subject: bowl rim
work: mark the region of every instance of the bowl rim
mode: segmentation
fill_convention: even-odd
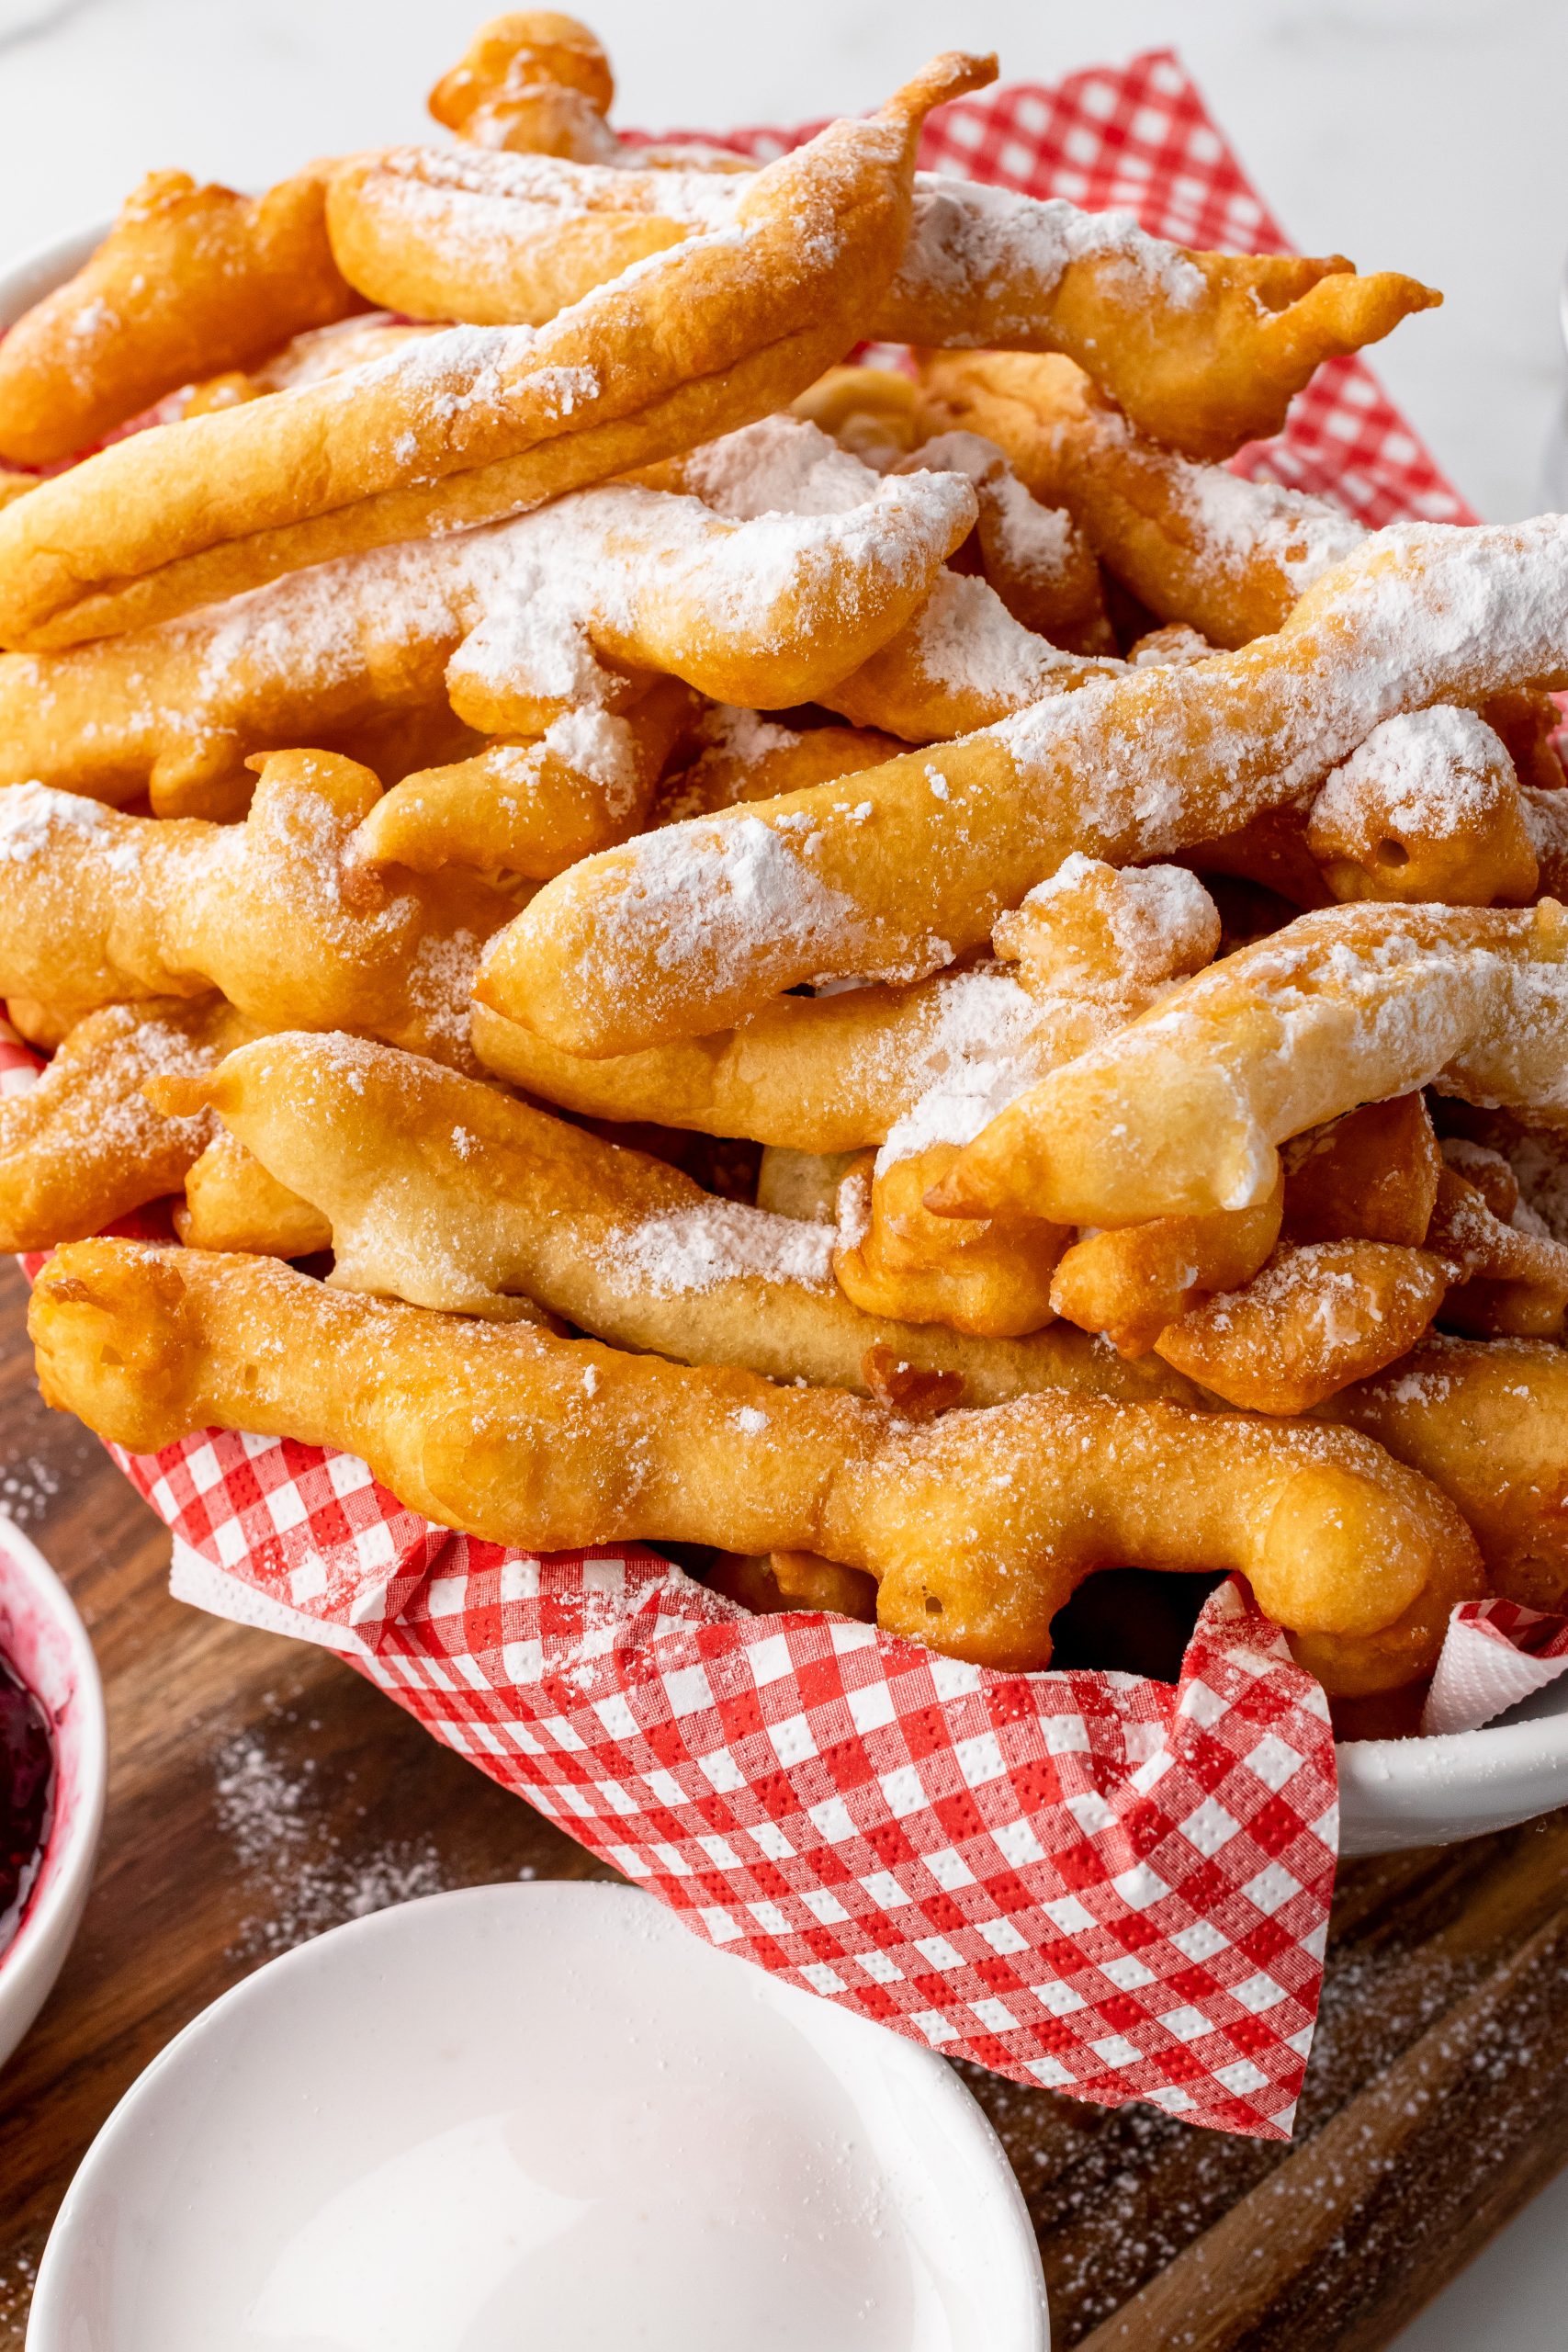
[[[66,2294],[78,2235],[92,2225],[93,2201],[102,2191],[101,2176],[135,2154],[146,2096],[230,2027],[236,2016],[267,1999],[281,1977],[309,1977],[329,1946],[335,1957],[348,1943],[364,1947],[363,1962],[375,1969],[374,1945],[406,1932],[411,1914],[426,1920],[436,1908],[503,1913],[502,1928],[523,1906],[592,1910],[631,1902],[650,1906],[659,1929],[691,1939],[697,1952],[749,1969],[763,1996],[788,2009],[796,1999],[816,2005],[818,1997],[714,1946],[646,1890],[616,1881],[560,1879],[491,1882],[442,1891],[344,1922],[262,1963],[212,2000],[160,2050],[120,2097],[84,2154],[52,2222],[35,2282],[27,2337],[28,2352],[65,2352]],[[847,2018],[886,2045],[883,2062],[922,2080],[944,2116],[944,2139],[985,2158],[987,2199],[1000,2198],[1006,2209],[1006,2235],[1017,2248],[1017,2302],[1021,2314],[1027,2303],[1033,2331],[1017,2343],[1016,2352],[1051,2352],[1048,2293],[1035,2230],[1017,2175],[990,2120],[968,2088],[934,2049],[851,2015]],[[853,2100],[859,2069],[833,2069]],[[547,1950],[558,1941],[548,1921],[531,1929]]]
[[[14,2002],[18,2008],[36,1992],[39,2007],[50,1984],[39,1990],[31,1978],[57,1938],[61,1940],[55,1965],[62,1963],[92,1875],[105,1814],[107,1779],[107,1720],[101,1678],[90,1637],[67,1588],[36,1544],[7,1517],[0,1513],[0,1592],[9,1579],[27,1592],[65,1640],[73,1683],[67,1742],[63,1742],[52,1711],[49,1712],[58,1772],[63,1747],[69,1745],[76,1800],[62,1825],[56,1815],[45,1846],[47,1868],[11,1941],[0,1954],[0,2025]]]

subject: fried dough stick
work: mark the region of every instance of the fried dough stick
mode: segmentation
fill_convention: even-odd
[[[1568,1605],[1568,1351],[1551,1342],[1522,1339],[1467,1340],[1432,1333],[1388,1370],[1337,1395],[1318,1408],[1318,1418],[1360,1429],[1442,1489],[1461,1511],[1478,1539],[1490,1577],[1498,1593],[1551,1613]]]
[[[1110,1225],[1247,1207],[1267,1198],[1279,1179],[1278,1145],[1354,1107],[1434,1084],[1462,1098],[1568,1118],[1568,913],[1550,899],[1529,910],[1479,910],[1364,903],[1310,913],[1181,983],[1154,1009],[1017,1099],[966,1148],[931,1204],[951,1215],[987,1215],[1009,1206],[1063,1222]]]
[[[1121,871],[1076,856],[995,927],[998,962],[939,975],[904,988],[863,988],[812,999],[784,997],[734,1031],[612,1059],[578,1059],[476,1003],[471,1020],[476,1053],[499,1074],[570,1109],[618,1119],[639,1117],[811,1151],[834,1152],[883,1142],[901,1162],[936,1135],[969,1138],[1000,1104],[1145,1010],[1172,978],[1206,963],[1219,943],[1219,916],[1199,883],[1184,871],[1158,867]],[[919,1105],[925,1137],[896,1134]],[[940,1227],[923,1219],[927,1246],[939,1241]],[[907,1315],[885,1297],[881,1311]]]
[[[1068,355],[1091,372],[1145,431],[1197,457],[1228,457],[1246,440],[1279,431],[1289,402],[1324,360],[1382,339],[1404,317],[1442,299],[1397,272],[1360,277],[1345,260],[1194,253],[1145,234],[1125,212],[1085,213],[1071,204],[923,175],[917,179],[908,245],[865,329],[871,339],[937,347],[997,345]],[[735,218],[750,183],[747,176],[561,161],[552,157],[405,148],[352,159],[334,176],[329,211],[333,250],[347,277],[373,300],[410,315],[541,323],[627,266]]]
[[[276,752],[263,763],[251,813],[242,826],[126,816],[78,797],[28,785],[0,789],[0,854],[6,879],[6,920],[0,931],[0,991],[81,1015],[106,1004],[171,996],[198,997],[214,988],[259,1027],[312,1026],[365,1030],[466,1067],[469,976],[481,941],[517,902],[465,874],[404,878],[363,911],[344,899],[339,864],[349,836],[380,795],[371,772],[327,753]]]
[[[0,777],[41,781],[119,802],[149,790],[159,814],[206,813],[193,802],[232,778],[248,753],[307,741],[330,747],[374,729],[394,740],[400,724],[451,711],[487,734],[536,735],[584,704],[614,709],[635,699],[649,673],[671,673],[719,699],[791,705],[826,690],[906,628],[974,519],[974,494],[962,478],[931,474],[887,485],[867,476],[865,501],[840,514],[729,522],[694,499],[624,487],[593,490],[491,528],[345,556],[188,616],[60,652],[0,655]]]
[[[94,1234],[137,1207],[177,1190],[216,1131],[212,1114],[164,1116],[153,1110],[141,1090],[147,1080],[161,1074],[190,1079],[213,1069],[227,1051],[254,1034],[253,1027],[218,995],[107,1007],[76,1024],[30,1090],[0,1101],[0,1249],[9,1251],[41,1250]]]
[[[981,1663],[1029,1670],[1049,1661],[1051,1618],[1077,1584],[1101,1565],[1239,1570],[1330,1690],[1350,1693],[1400,1686],[1433,1664],[1452,1604],[1484,1589],[1475,1542],[1447,1498],[1359,1435],[1053,1394],[913,1426],[842,1392],[777,1386],[739,1370],[688,1366],[334,1292],[271,1261],[85,1241],[59,1252],[39,1280],[28,1314],[45,1398],[139,1453],[215,1424],[344,1448],[360,1455],[407,1506],[471,1534],[542,1550],[642,1539],[702,1543],[741,1553],[811,1552],[876,1576],[881,1623]]]
[[[1064,358],[987,351],[927,354],[921,369],[926,423],[935,432],[970,431],[999,446],[1034,498],[1071,513],[1102,561],[1162,622],[1187,622],[1217,648],[1234,649],[1279,629],[1302,594],[1325,571],[1349,557],[1367,537],[1363,526],[1333,502],[1188,460],[1139,430],[1077,366]]]
[[[1548,516],[1519,526],[1409,526],[1374,537],[1305,594],[1279,634],[1226,655],[1096,681],[964,740],[897,760],[856,777],[852,794],[827,786],[669,828],[586,861],[547,886],[489,950],[478,987],[483,1001],[571,1053],[607,1056],[729,1026],[798,983],[829,975],[912,978],[983,943],[997,918],[1074,852],[1134,864],[1235,831],[1260,810],[1307,802],[1315,786],[1382,720],[1407,707],[1480,697],[1515,684],[1568,682],[1568,521]]]
[[[108,235],[80,271],[24,314],[0,342],[0,454],[29,465],[48,464],[81,449],[191,379],[245,367],[302,330],[320,327],[364,307],[333,262],[326,232],[324,174],[308,171],[252,199],[218,185],[198,186],[184,172],[153,172],[130,193]]]
[[[549,10],[504,14],[483,24],[457,65],[442,77],[429,95],[428,108],[435,119],[462,138],[483,147],[565,155],[587,161],[609,160],[621,145],[605,120],[615,90],[607,54],[589,28],[571,17]]]
[[[1192,1403],[1197,1396],[1177,1374],[1127,1366],[1082,1333],[979,1345],[955,1333],[863,1315],[836,1291],[830,1272],[831,1231],[715,1197],[669,1164],[605,1140],[425,1060],[341,1036],[288,1035],[231,1057],[221,1073],[156,1089],[164,1107],[209,1102],[271,1178],[323,1216],[336,1257],[333,1285],[462,1313],[488,1313],[519,1291],[616,1345],[865,1393],[867,1351],[880,1347],[914,1370],[961,1374],[965,1401],[988,1404],[1041,1387]],[[195,1246],[295,1251],[302,1225],[237,1238],[231,1216],[250,1211],[243,1190],[204,1204],[197,1178],[185,1235]]]
[[[493,520],[694,445],[785,403],[855,341],[907,239],[915,146],[929,108],[994,78],[994,61],[940,57],[869,120],[840,122],[745,182],[735,222],[596,290],[541,331],[463,326],[276,401],[258,401],[131,437],[0,511],[0,642],[31,650],[152,622],[349,551]]]

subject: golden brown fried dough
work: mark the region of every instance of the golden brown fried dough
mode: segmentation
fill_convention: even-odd
[[[1146,1354],[1166,1329],[1213,1292],[1235,1290],[1248,1283],[1269,1258],[1279,1238],[1283,1203],[1282,1184],[1262,1204],[1208,1216],[1168,1217],[1094,1233],[1076,1241],[1059,1260],[1049,1292],[1054,1311],[1083,1329],[1104,1333],[1124,1356]]]
[[[851,1172],[840,1199],[840,1238],[831,1261],[840,1289],[867,1314],[891,1315],[916,1324],[937,1324],[981,1337],[1013,1337],[1033,1332],[1054,1320],[1052,1272],[1071,1237],[1069,1230],[1027,1218],[963,1221],[938,1218],[924,1207],[924,1194],[944,1175],[959,1147],[942,1142],[876,1167],[870,1156]]]
[[[1536,895],[1541,876],[1520,789],[1509,754],[1494,729],[1472,711],[1441,706],[1385,720],[1327,779],[1312,809],[1307,842],[1337,899],[1437,900],[1458,905],[1525,904]]]
[[[176,1191],[214,1132],[215,1121],[207,1112],[172,1117],[156,1114],[141,1091],[145,1080],[160,1073],[191,1077],[212,1070],[227,1051],[253,1034],[253,1027],[220,997],[211,994],[193,1000],[168,999],[106,1008],[74,1025],[31,1090],[0,1101],[0,1249],[25,1252],[90,1236],[150,1201]]]
[[[916,1371],[954,1372],[976,1404],[1053,1386],[1134,1397],[1192,1393],[1134,1371],[1078,1334],[987,1343],[860,1313],[833,1286],[830,1231],[715,1197],[678,1170],[422,1060],[343,1037],[281,1035],[265,1054],[234,1057],[220,1075],[196,1088],[154,1090],[169,1107],[214,1101],[227,1127],[290,1197],[324,1216],[336,1258],[334,1283],[467,1313],[491,1313],[519,1292],[619,1345],[864,1391],[866,1351],[881,1345]],[[238,1184],[253,1244],[284,1256],[299,1227],[288,1221],[269,1237]],[[230,1235],[192,1194],[190,1238],[207,1243]]]
[[[1266,1197],[1278,1179],[1278,1145],[1354,1105],[1434,1083],[1461,1096],[1568,1117],[1568,917],[1554,900],[1521,911],[1362,904],[1312,914],[1183,982],[1150,1012],[1021,1096],[964,1153],[935,1204],[947,1213],[989,1215],[1010,1206],[1065,1222],[1134,1224],[1150,1216],[1244,1207]]]
[[[1329,771],[1383,718],[1413,704],[1479,697],[1514,679],[1568,677],[1568,521],[1548,517],[1520,526],[1408,526],[1373,538],[1305,594],[1279,635],[1202,663],[1133,671],[1052,698],[974,737],[910,755],[857,777],[852,794],[827,786],[667,829],[583,862],[547,886],[489,951],[479,986],[483,1001],[571,1053],[608,1056],[730,1025],[800,982],[835,975],[914,978],[981,944],[998,917],[1074,851],[1135,864],[1233,832],[1264,808],[1303,804]]]
[[[1363,526],[1330,501],[1238,477],[1221,466],[1193,464],[1140,431],[1067,359],[998,352],[945,352],[929,356],[924,364],[925,411],[934,427],[973,432],[1001,447],[1026,488],[1045,506],[1066,508],[1107,568],[1161,621],[1190,625],[1214,646],[1234,649],[1277,631],[1311,582],[1352,554],[1365,537]]]
[[[1443,1261],[1452,1281],[1441,1311],[1444,1323],[1462,1332],[1481,1337],[1561,1338],[1568,1307],[1568,1248],[1546,1234],[1519,1229],[1495,1213],[1481,1188],[1451,1167],[1443,1168],[1426,1246]]]
[[[614,97],[614,78],[604,49],[588,28],[570,17],[551,11],[524,11],[499,16],[483,24],[459,62],[437,82],[427,101],[433,118],[462,138],[485,147],[569,156],[585,161],[613,158],[619,146],[605,119]]]
[[[74,796],[28,785],[0,790],[0,854],[6,876],[7,920],[0,934],[0,994],[32,995],[83,1013],[106,1004],[175,995],[198,997],[215,987],[256,1025],[365,1029],[462,1067],[468,1064],[468,982],[481,941],[517,902],[470,876],[402,876],[361,911],[344,901],[340,861],[352,833],[380,795],[375,776],[353,763],[321,752],[276,752],[262,763],[252,810],[243,826],[126,816]]]
[[[932,347],[994,345],[1064,354],[1084,366],[1145,432],[1196,457],[1220,458],[1281,427],[1289,401],[1325,359],[1380,339],[1404,317],[1441,298],[1395,272],[1360,278],[1345,262],[1192,253],[1143,233],[1125,213],[1095,213],[972,183],[922,175],[917,182],[907,245],[894,279],[863,323],[870,339]],[[406,149],[357,158],[334,179],[331,220],[334,251],[349,279],[378,303],[414,314],[540,322],[643,255],[733,220],[749,182],[702,169],[639,169],[605,161]]]
[[[344,853],[351,865],[397,865],[429,874],[451,865],[545,880],[581,857],[629,836],[643,822],[671,751],[701,707],[697,697],[679,682],[660,678],[620,714],[590,708],[567,714],[534,741],[493,744],[463,763],[413,773],[375,804]]]
[[[601,288],[541,331],[460,327],[277,401],[259,401],[133,436],[0,512],[0,642],[36,650],[149,623],[353,550],[487,522],[692,446],[767,413],[806,387],[854,340],[907,236],[915,143],[929,108],[994,76],[994,60],[939,58],[872,119],[837,124],[744,182],[735,223]]]
[[[70,456],[190,379],[248,366],[301,330],[321,326],[362,306],[334,264],[325,230],[325,178],[314,171],[281,183],[255,199],[218,186],[199,187],[183,172],[150,173],[128,198],[108,237],[73,278],[46,296],[8,331],[0,345],[0,454],[27,464],[43,464]]]
[[[1301,1243],[1361,1238],[1415,1248],[1426,1241],[1444,1163],[1424,1097],[1416,1092],[1360,1105],[1327,1125],[1301,1134],[1285,1149],[1284,1223],[1290,1239]]]
[[[185,1203],[173,1213],[175,1231],[182,1243],[190,1248],[275,1255],[288,1260],[310,1256],[332,1249],[331,1226],[319,1211],[282,1184],[208,1113],[216,1132],[185,1175]]]
[[[1484,1589],[1473,1538],[1446,1498],[1358,1434],[1054,1395],[944,1416],[922,1429],[841,1392],[777,1387],[743,1371],[685,1365],[335,1292],[271,1261],[85,1241],[59,1252],[36,1286],[28,1317],[45,1398],[140,1453],[216,1423],[349,1449],[413,1510],[484,1538],[544,1550],[642,1539],[700,1543],[743,1554],[805,1552],[876,1576],[881,1623],[986,1665],[1029,1669],[1049,1662],[1051,1619],[1074,1586],[1100,1565],[1239,1570],[1330,1690],[1353,1693],[1397,1686],[1431,1667],[1453,1604]]]
[[[1448,1277],[1442,1262],[1426,1252],[1377,1242],[1352,1240],[1283,1247],[1245,1287],[1207,1297],[1168,1327],[1154,1343],[1159,1355],[1232,1405],[1283,1416],[1308,1412],[1339,1389],[1371,1375],[1406,1353],[1421,1336],[1443,1301]]]
[[[1471,1340],[1429,1333],[1410,1353],[1376,1377],[1342,1391],[1319,1408],[1323,1418],[1362,1430],[1438,1487],[1457,1505],[1476,1534],[1492,1581],[1499,1593],[1550,1612],[1568,1604],[1568,1351],[1550,1342],[1524,1340]]]

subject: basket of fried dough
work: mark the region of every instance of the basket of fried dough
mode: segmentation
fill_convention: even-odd
[[[1389,526],[1229,468],[1330,367],[1438,299],[1407,277],[1165,243],[1127,215],[918,172],[942,123],[983,119],[990,61],[940,57],[885,107],[775,154],[620,139],[603,51],[566,17],[497,18],[431,101],[456,141],[329,160],[256,199],[155,174],[89,262],[0,342],[0,991],[42,1075],[0,1107],[0,1239],[44,1263],[29,1317],[44,1393],[115,1445],[194,1559],[344,1648],[437,1731],[748,1955],[1004,2072],[1253,2131],[1285,2129],[1311,2034],[1334,1849],[1331,1706],[1340,1731],[1413,1731],[1456,1612],[1557,1612],[1567,1596],[1567,809],[1551,692],[1568,686],[1568,523]],[[1135,1672],[1179,1588],[1165,1679]],[[894,363],[845,366],[869,334]]]

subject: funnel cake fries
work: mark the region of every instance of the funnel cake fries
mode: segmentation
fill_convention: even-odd
[[[1051,1619],[1076,1585],[1100,1565],[1239,1570],[1330,1690],[1395,1688],[1432,1664],[1452,1604],[1483,1589],[1474,1540],[1445,1498],[1354,1431],[1291,1428],[1056,1394],[949,1415],[920,1428],[840,1391],[784,1388],[733,1368],[674,1366],[656,1358],[335,1293],[272,1261],[88,1241],[58,1252],[35,1289],[29,1319],[46,1398],[141,1453],[214,1423],[346,1448],[364,1458],[406,1505],[483,1538],[545,1550],[643,1538],[707,1544],[746,1554],[806,1551],[876,1576],[881,1623],[981,1663],[1031,1670],[1049,1662]]]
[[[352,831],[380,795],[370,771],[325,753],[275,753],[262,764],[251,813],[242,826],[124,816],[86,799],[29,785],[0,790],[0,857],[6,876],[7,920],[0,937],[0,994],[14,993],[81,1014],[110,1003],[219,990],[261,1028],[306,1025],[368,1031],[457,1066],[468,1066],[468,983],[482,940],[517,902],[466,876],[407,878],[363,912],[347,904],[339,883],[339,859]]]
[[[1556,901],[1518,911],[1366,905],[1310,914],[1187,980],[1148,1013],[1019,1098],[967,1148],[933,1204],[948,1214],[987,1216],[1010,1207],[1066,1222],[1125,1225],[1151,1217],[1241,1208],[1266,1198],[1279,1178],[1278,1145],[1353,1105],[1433,1083],[1463,1098],[1568,1118],[1568,916]]]
[[[1087,368],[1144,430],[1198,457],[1220,458],[1281,427],[1289,401],[1325,358],[1362,348],[1441,297],[1397,272],[1360,278],[1345,261],[1192,253],[1145,234],[1128,212],[1086,213],[1061,198],[1041,200],[973,184],[919,176],[906,253],[865,329],[871,339],[928,346],[1003,346],[1066,354]],[[736,218],[750,181],[705,170],[644,169],[518,155],[402,148],[352,160],[333,176],[329,218],[334,253],[348,279],[375,302],[416,317],[461,316],[490,323],[541,323],[630,265]]]
[[[1161,1367],[1130,1368],[1077,1332],[1012,1344],[978,1344],[952,1330],[919,1330],[860,1314],[832,1285],[831,1231],[716,1197],[667,1163],[610,1142],[423,1060],[345,1038],[293,1035],[267,1040],[260,1053],[236,1055],[218,1076],[155,1086],[160,1104],[184,1110],[209,1101],[268,1175],[279,1204],[293,1196],[292,1219],[273,1234],[262,1231],[256,1198],[229,1162],[225,1192],[202,1199],[208,1170],[192,1191],[186,1237],[197,1247],[261,1247],[278,1256],[313,1230],[297,1217],[305,1204],[326,1220],[339,1287],[396,1295],[423,1306],[491,1316],[519,1292],[616,1345],[864,1392],[866,1351],[879,1347],[915,1370],[956,1374],[967,1403],[989,1403],[1043,1387],[1195,1403],[1195,1391]],[[254,1238],[228,1221],[237,1204]]]
[[[463,326],[280,400],[260,401],[132,437],[0,512],[0,641],[34,650],[150,622],[350,550],[492,520],[715,436],[786,402],[850,346],[894,267],[907,233],[915,145],[930,107],[994,78],[994,61],[941,57],[871,119],[839,123],[745,182],[733,225],[696,238],[596,290],[539,332]]]
[[[585,855],[629,837],[642,824],[670,755],[702,707],[696,695],[674,680],[659,679],[620,713],[592,709],[573,710],[554,720],[537,741],[495,744],[464,762],[412,774],[377,802],[346,847],[349,865],[401,865],[413,872],[434,873],[448,864],[546,880]]]
[[[542,10],[498,16],[482,26],[458,65],[444,75],[430,94],[427,106],[434,119],[462,138],[482,147],[541,153],[587,161],[613,160],[621,145],[605,120],[615,92],[613,75],[604,49],[588,28],[568,16]]]
[[[867,475],[867,498],[843,513],[730,523],[690,498],[622,487],[588,491],[501,526],[341,558],[189,616],[61,653],[0,655],[0,776],[43,781],[118,802],[149,790],[158,814],[235,813],[223,800],[248,753],[307,741],[355,753],[374,730],[392,752],[400,723],[438,721],[460,740],[465,720],[488,734],[533,735],[567,717],[592,728],[593,705],[612,709],[637,701],[649,673],[669,670],[718,698],[791,705],[827,688],[905,628],[974,517],[974,495],[962,477],[930,473],[892,484]],[[420,765],[417,731],[394,773]],[[571,765],[569,735],[550,749]]]
[[[109,1006],[76,1024],[30,1091],[0,1101],[0,1250],[23,1252],[87,1237],[148,1202],[178,1190],[216,1129],[209,1113],[167,1117],[154,1111],[141,1091],[147,1080],[165,1074],[188,1080],[213,1069],[227,1051],[253,1034],[253,1026],[219,997]]]
[[[1541,879],[1525,801],[1507,750],[1491,726],[1472,711],[1439,707],[1387,719],[1328,778],[1312,809],[1307,842],[1336,898],[1440,901],[1457,905],[1524,904],[1535,896]]]
[[[1306,588],[1363,544],[1365,529],[1335,503],[1263,481],[1247,481],[1219,466],[1193,464],[1140,433],[1079,368],[1064,359],[986,351],[928,355],[923,365],[924,413],[936,428],[968,431],[998,446],[1036,500],[1068,510],[1102,560],[1160,620],[1189,624],[1217,648],[1234,649],[1279,629]]]
[[[783,997],[737,1030],[620,1057],[588,1059],[568,1055],[476,1002],[471,1018],[475,1052],[496,1073],[570,1110],[614,1118],[640,1118],[809,1151],[840,1151],[889,1142],[891,1156],[911,1154],[931,1139],[965,1140],[1035,1078],[1078,1054],[1145,1009],[1171,978],[1199,967],[1219,944],[1218,915],[1195,878],[1169,867],[1122,873],[1077,856],[996,928],[1002,962],[946,972],[904,988],[866,987],[814,998]]]
[[[107,238],[73,278],[43,298],[0,340],[0,456],[29,465],[48,464],[81,449],[191,379],[246,367],[301,330],[320,327],[364,306],[339,274],[326,236],[324,173],[313,170],[279,185],[254,200],[219,186],[199,187],[183,172],[152,172],[131,192]]]
[[[1526,1340],[1473,1340],[1431,1334],[1381,1375],[1341,1392],[1318,1408],[1324,1418],[1362,1430],[1440,1487],[1461,1510],[1479,1541],[1491,1579],[1498,1593],[1551,1613],[1568,1606],[1568,1352],[1557,1344]]]
[[[1568,680],[1568,522],[1547,516],[1519,526],[1408,526],[1376,536],[1307,594],[1279,635],[1205,662],[1144,669],[1090,684],[964,741],[905,757],[856,778],[852,793],[827,786],[663,831],[584,862],[547,887],[489,951],[478,987],[484,1002],[572,1053],[607,1056],[729,1025],[796,984],[830,976],[917,977],[982,944],[996,918],[1074,850],[1132,864],[1233,832],[1261,810],[1300,803],[1380,722],[1414,704],[1478,699],[1506,685]]]

